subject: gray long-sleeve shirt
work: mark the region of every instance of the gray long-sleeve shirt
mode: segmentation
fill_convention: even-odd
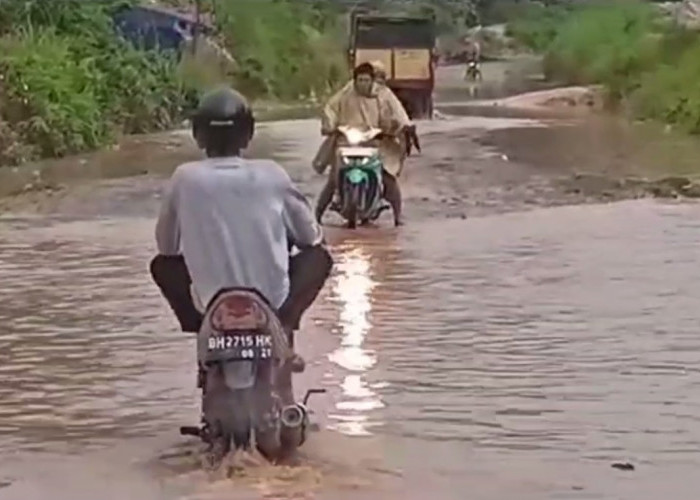
[[[182,254],[191,275],[194,289],[205,307],[220,289],[237,286],[257,289],[276,307],[280,307],[289,293],[288,265],[289,259],[289,242],[299,247],[320,244],[322,237],[321,231],[305,198],[296,188],[287,174],[277,163],[267,160],[251,160],[234,157],[208,159],[181,165],[176,169],[165,192],[156,229],[156,238],[159,252],[164,255]]]

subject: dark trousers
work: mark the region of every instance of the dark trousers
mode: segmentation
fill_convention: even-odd
[[[290,288],[288,297],[278,312],[282,324],[289,331],[298,330],[302,315],[315,300],[330,274],[333,262],[330,253],[322,246],[315,246],[303,250],[298,254],[290,258],[289,272]],[[190,290],[191,280],[185,261],[181,256],[168,256],[158,255],[151,261],[150,268],[152,277],[171,307],[177,318],[184,332],[198,332],[203,318],[194,305]]]

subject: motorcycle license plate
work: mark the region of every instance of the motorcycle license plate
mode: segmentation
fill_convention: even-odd
[[[244,333],[227,333],[209,337],[208,342],[208,349],[211,351],[226,351],[230,353],[231,358],[243,360],[258,359],[268,359],[272,358],[272,336],[268,334],[254,333]]]

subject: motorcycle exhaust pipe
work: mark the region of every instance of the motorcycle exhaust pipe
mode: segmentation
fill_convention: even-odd
[[[281,410],[280,417],[282,425],[287,428],[294,429],[298,428],[305,424],[308,417],[308,411],[304,405],[300,403],[296,403],[291,405],[286,406]]]
[[[281,436],[283,447],[290,448],[296,448],[302,445],[306,439],[306,430],[308,423],[308,411],[305,405],[300,403],[285,406],[281,411],[280,416],[280,421],[282,425]]]

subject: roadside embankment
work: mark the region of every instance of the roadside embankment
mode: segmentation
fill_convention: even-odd
[[[269,103],[290,102],[311,102],[325,95],[345,79],[346,68],[337,28],[339,17],[335,8],[284,1],[262,0],[251,2],[221,3],[216,19],[217,42],[232,54],[236,65],[225,72],[212,70],[211,66],[161,50],[140,50],[117,35],[113,21],[114,12],[136,2],[120,0],[89,2],[78,0],[6,0],[0,12],[0,168],[47,158],[57,158],[102,148],[114,144],[120,136],[168,130],[179,126],[188,115],[201,92],[215,84],[233,83],[253,99],[262,101],[266,113],[274,116],[275,109]]]
[[[623,113],[632,119],[659,121],[693,134],[700,133],[700,87],[691,83],[700,79],[700,34],[675,22],[647,2],[630,0],[619,2],[585,2],[577,4],[559,4],[553,7],[532,6],[529,13],[509,23],[508,33],[544,55],[544,71],[547,78],[565,85],[581,85],[600,84],[604,90],[606,107]]]

